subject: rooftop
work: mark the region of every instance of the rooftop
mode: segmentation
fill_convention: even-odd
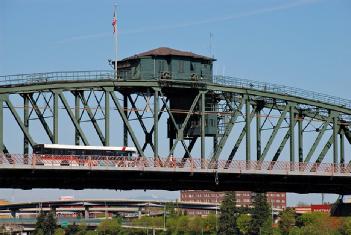
[[[206,60],[210,61],[214,61],[216,59],[205,56],[197,54],[191,52],[178,50],[166,47],[160,47],[155,49],[154,49],[144,52],[125,58],[124,61],[127,60],[137,59],[142,57],[151,56],[173,56],[188,57],[196,59]]]

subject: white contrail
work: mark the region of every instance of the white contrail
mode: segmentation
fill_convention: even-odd
[[[321,1],[322,0],[299,0],[280,5],[264,8],[259,9],[235,14],[222,17],[212,18],[203,20],[188,22],[184,22],[184,23],[167,26],[154,27],[123,31],[123,30],[119,33],[125,35],[129,34],[133,34],[149,32],[160,31],[172,29],[185,28],[193,26],[213,23],[220,22],[228,21],[241,18],[272,12],[286,10],[288,9],[311,4]],[[76,36],[58,41],[55,43],[65,43],[73,41],[89,39],[94,38],[100,38],[107,37],[111,35],[111,33],[97,33],[99,34],[84,35],[80,36]]]

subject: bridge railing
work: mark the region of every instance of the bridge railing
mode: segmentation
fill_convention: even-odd
[[[109,79],[111,80],[115,78],[115,74],[114,71],[108,70],[103,70],[99,71],[70,71],[54,72],[40,73],[24,74],[10,75],[0,76],[0,86],[19,85],[42,83],[51,82],[58,81],[56,82],[63,81],[79,81],[100,80]]]
[[[271,83],[250,80],[233,77],[216,75],[213,79],[214,83],[230,86],[242,88],[253,89],[270,92],[299,97],[331,104],[351,109],[351,100],[346,99],[321,93],[298,88],[292,87]]]
[[[212,81],[214,83],[227,86],[249,89],[253,89],[281,94],[303,98],[335,105],[351,109],[351,100],[346,99],[321,93],[298,88],[292,87],[271,83],[256,81],[228,76],[214,75]],[[117,78],[114,70],[100,70],[98,71],[70,71],[54,72],[40,73],[24,74],[0,76],[0,86],[19,85],[32,84],[58,81],[78,81],[101,80],[111,80]],[[121,79],[127,79],[131,76],[129,71],[124,72],[119,72],[117,76]],[[149,79],[162,80],[158,77],[156,78],[150,74]],[[175,80],[181,80],[179,78]]]
[[[77,156],[47,155],[31,154],[27,155],[19,154],[2,154],[0,157],[0,168],[45,168],[49,169],[53,168],[91,169],[98,169],[121,170],[125,169],[134,170],[163,170],[172,171],[179,170],[192,172],[193,171],[208,171],[228,173],[251,173],[274,174],[296,174],[319,175],[334,175],[351,176],[351,164],[317,163],[295,163],[284,161],[256,161],[234,160],[230,161],[226,160],[211,161],[192,158],[185,159],[181,158],[160,158],[156,159],[152,158],[139,158],[95,156]]]

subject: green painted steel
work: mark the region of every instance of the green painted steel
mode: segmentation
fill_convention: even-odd
[[[4,153],[4,148],[5,150],[4,143],[4,131],[3,127],[4,123],[4,116],[3,107],[4,99],[4,95],[0,95],[0,153]]]
[[[231,107],[231,109],[234,113],[231,117],[230,121],[229,122],[226,127],[225,131],[220,140],[215,152],[214,153],[212,160],[218,160],[218,159],[229,136],[240,113],[242,109],[244,104],[244,100],[242,99],[238,107],[234,112],[233,107]]]
[[[51,142],[54,143],[54,137],[52,132],[43,115],[40,109],[37,104],[36,100],[34,99],[32,95],[28,95],[28,98],[31,104],[32,109],[34,110],[40,121],[43,127]]]
[[[303,131],[304,133],[303,126],[303,118],[300,114],[299,116],[298,123],[298,159],[300,163],[304,162],[303,157]]]
[[[75,91],[76,92],[73,92],[75,99],[75,118],[78,124],[80,125],[80,96],[79,92]],[[80,145],[80,138],[79,134],[77,130],[75,130],[75,145]],[[81,94],[82,98],[84,98],[84,94]]]
[[[90,119],[92,124],[93,124],[95,130],[102,144],[105,145],[105,138],[93,113],[88,104],[88,102],[86,98],[82,95],[79,95],[79,96],[84,107],[84,109],[87,113]],[[77,123],[79,126],[79,120],[78,118]]]
[[[344,132],[342,129],[340,132],[340,164],[344,164],[345,160],[345,145],[344,138],[345,140]]]
[[[23,97],[23,120],[25,129],[29,132],[29,103],[28,94],[24,94]],[[23,152],[24,154],[28,154],[29,152],[29,144],[28,139],[24,137],[23,146]]]
[[[205,147],[209,139],[213,137],[213,150],[208,157],[213,160],[225,157],[232,161],[241,144],[242,140],[246,136],[245,159],[251,161],[252,137],[251,129],[253,119],[256,126],[256,157],[258,161],[269,157],[274,161],[278,160],[289,139],[290,161],[295,163],[295,147],[297,143],[299,162],[308,162],[316,155],[317,162],[323,161],[329,149],[333,144],[333,163],[345,162],[345,145],[344,138],[351,141],[349,126],[351,122],[351,101],[304,90],[271,84],[220,76],[213,76],[213,82],[206,79],[202,80],[185,80],[178,74],[169,73],[172,79],[159,79],[162,64],[155,60],[144,60],[135,76],[141,76],[132,80],[114,80],[114,73],[110,71],[98,72],[45,73],[36,75],[25,75],[0,77],[0,94],[6,98],[7,107],[11,112],[29,143],[35,144],[30,132],[29,125],[30,116],[29,107],[35,112],[45,131],[53,143],[59,143],[59,109],[65,109],[75,128],[75,143],[79,144],[80,138],[84,144],[90,144],[80,124],[81,114],[81,103],[103,145],[110,145],[110,95],[123,122],[123,142],[127,147],[129,135],[142,156],[147,145],[151,146],[153,157],[159,157],[159,132],[165,130],[159,126],[159,119],[164,112],[169,118],[169,122],[176,127],[176,136],[170,138],[170,147],[169,156],[173,154],[180,141],[185,151],[184,157],[191,157],[191,151],[199,137],[201,157],[204,163],[206,154]],[[84,97],[84,92],[104,92],[104,117],[100,120],[104,121],[104,134],[98,123],[88,98]],[[52,110],[53,131],[50,129],[44,113],[30,93],[40,94],[45,92],[53,93]],[[190,97],[195,97],[184,112],[185,120],[181,123],[177,122],[177,111],[170,103],[182,96],[174,95],[175,91],[186,94],[191,92]],[[321,123],[321,128],[316,129],[317,137],[304,160],[304,134],[312,121]],[[224,146],[230,144],[229,135],[236,130],[238,119],[245,124],[235,144],[229,156],[222,156]],[[154,101],[151,117],[138,110],[136,100],[131,96],[139,96]],[[22,94],[24,104],[23,121],[22,121],[10,99]],[[266,120],[271,118],[269,113],[264,122],[261,118],[265,110],[279,112],[276,123],[270,128],[265,128]],[[207,129],[213,120],[209,117],[215,117],[218,129],[222,120],[227,120],[215,134],[207,135]],[[136,116],[143,131],[141,136],[135,136],[135,127],[131,125],[131,114]],[[192,136],[187,132],[187,125],[197,121],[193,117],[199,118],[198,128],[199,132]],[[65,92],[72,92],[75,97],[75,105],[73,113],[68,101],[65,97]],[[183,62],[175,59],[167,68],[168,72],[175,71]],[[262,152],[261,133],[269,130],[270,134],[266,145]],[[326,132],[333,132],[325,146],[319,146]],[[276,140],[280,145],[273,156],[267,156]],[[3,128],[2,123],[0,129],[0,147],[4,150]],[[152,129],[148,131],[144,118],[152,118]],[[118,103],[117,92],[123,95],[123,107]],[[0,109],[1,124],[3,121],[3,104]],[[317,148],[323,148],[320,154],[315,154]],[[227,106],[222,113],[219,105]],[[24,152],[28,152],[27,147],[24,141]],[[154,74],[147,79],[143,79],[148,74]],[[295,134],[296,124],[298,124],[296,139]],[[226,94],[234,99],[226,99]],[[160,110],[159,99],[163,103]],[[284,128],[288,128],[287,132],[282,133]],[[60,107],[59,98],[64,106]],[[281,125],[285,121],[288,126]]]
[[[245,119],[246,124],[245,128],[246,136],[246,161],[250,161],[251,159],[251,129],[250,107],[250,97],[246,96],[245,99],[246,104],[245,107],[245,115],[246,121]]]
[[[59,102],[59,98],[58,93],[59,91],[54,90],[53,93],[54,98],[53,111],[54,109],[53,116],[53,137],[54,135],[53,142],[54,144],[58,144],[58,139],[59,131],[58,127],[59,117],[58,106]]]
[[[205,166],[206,153],[205,146],[205,111],[206,113],[205,106],[205,92],[203,91],[200,92],[201,96],[201,112],[200,110],[201,116],[201,168],[204,168]]]
[[[289,125],[290,143],[290,162],[294,163],[295,161],[295,126],[295,110],[291,103],[290,110],[289,119],[290,117]]]
[[[59,92],[58,95],[65,108],[65,109],[71,120],[75,128],[75,129],[79,134],[80,138],[81,138],[84,145],[89,145],[89,143],[84,133],[76,119],[68,103],[68,102],[65,97],[62,93],[63,92]]]
[[[107,90],[104,91],[105,103],[105,110],[104,118],[105,124],[105,140],[104,144],[105,146],[109,146],[110,144],[110,98],[109,94]]]
[[[123,121],[126,126],[130,136],[131,136],[132,140],[140,155],[141,156],[145,158],[144,152],[143,152],[141,147],[134,133],[133,129],[130,125],[122,107],[119,103],[119,102],[116,96],[113,92],[114,91],[109,91],[110,95]]]
[[[158,119],[159,113],[159,89],[155,88],[154,89],[154,108],[153,112],[154,122],[153,128],[154,140],[154,158],[157,159],[159,158],[159,154],[158,152],[159,148],[158,141],[158,127],[159,117]]]
[[[320,130],[318,135],[308,153],[304,161],[305,162],[309,162],[318,145],[322,138],[326,130],[329,125],[329,123],[333,120],[333,116],[331,116],[328,118],[328,122],[325,122],[323,125],[321,130]]]

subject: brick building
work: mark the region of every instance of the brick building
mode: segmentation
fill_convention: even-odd
[[[187,202],[194,202],[215,203],[221,203],[224,197],[224,192],[203,191],[201,190],[188,190],[180,192],[180,201]],[[286,208],[286,192],[267,192],[266,194],[268,202],[272,205],[274,210],[281,210]],[[254,193],[249,191],[235,191],[237,205],[238,207],[245,206],[249,207],[252,205]],[[199,215],[208,214],[208,211],[202,211],[193,210],[189,211],[186,211],[190,214],[195,214]]]

